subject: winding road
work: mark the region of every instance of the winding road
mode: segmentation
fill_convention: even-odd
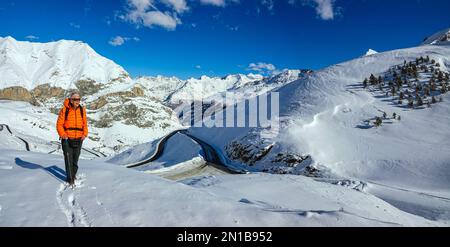
[[[27,151],[31,151],[30,146],[30,144],[24,139],[14,134],[9,126],[5,124],[0,124],[0,132],[6,129],[6,130],[9,134],[22,141],[25,145],[25,147]],[[87,152],[97,157],[106,157],[108,156],[100,152],[95,152],[85,148],[82,148],[82,150]],[[58,147],[57,149],[50,152],[48,153],[51,154],[61,149],[61,143],[53,141],[49,143],[53,144],[58,145]]]
[[[187,130],[176,130],[167,135],[160,140],[157,144],[155,151],[151,157],[145,160],[135,163],[126,165],[127,168],[133,168],[145,165],[156,160],[161,157],[164,151],[167,141],[176,134],[179,133],[184,135],[188,137],[201,146],[206,164],[198,169],[204,169],[207,165],[228,174],[244,174],[248,172],[244,171],[240,171],[232,169],[225,164],[220,158],[219,152],[212,146],[199,138],[189,134]]]
[[[18,136],[17,136],[14,134],[13,133],[8,125],[4,124],[0,124],[0,131],[2,131],[6,128],[7,131],[13,136],[17,138],[23,142],[24,142],[26,150],[29,151],[30,151],[30,146],[28,142],[22,138]]]
[[[124,166],[128,168],[133,168],[145,165],[157,160],[162,156],[168,140],[176,134],[179,133],[184,135],[188,137],[198,144],[202,149],[204,156],[205,164],[191,171],[187,171],[186,173],[200,173],[200,171],[210,171],[215,169],[227,174],[244,174],[248,172],[241,170],[236,170],[229,167],[222,161],[219,151],[211,145],[197,137],[190,134],[186,129],[174,131],[165,136],[158,141],[157,146],[154,152],[150,158],[134,163]],[[9,126],[5,124],[0,124],[0,131],[3,131],[5,129],[13,136],[21,140],[25,145],[27,151],[30,151],[30,146],[28,142],[22,138],[18,136],[14,135]],[[107,157],[106,155],[100,152],[94,152],[83,147],[83,150],[97,157]],[[58,145],[57,149],[48,153],[51,154],[61,149],[61,143],[52,140],[51,144]]]

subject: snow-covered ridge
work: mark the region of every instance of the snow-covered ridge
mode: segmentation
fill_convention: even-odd
[[[450,28],[448,28],[434,34],[431,36],[425,39],[422,45],[434,45],[445,44],[449,44],[450,40]]]
[[[142,85],[148,95],[170,104],[175,104],[181,101],[190,100],[212,99],[216,97],[222,97],[222,94],[229,92],[250,96],[257,92],[263,92],[268,91],[274,88],[296,80],[302,76],[311,73],[311,70],[285,70],[282,73],[268,77],[257,74],[234,74],[221,77],[216,77],[202,76],[199,78],[191,78],[186,80],[182,80],[176,77],[166,77],[162,76],[152,77],[142,77],[135,79],[136,83]]]
[[[128,74],[123,68],[112,61],[100,55],[91,48],[88,44],[78,41],[74,41],[62,40],[54,42],[44,43],[38,43],[23,41],[18,41],[9,36],[5,38],[0,38],[0,88],[5,88],[15,86],[19,86],[30,90],[40,85],[47,84],[54,87],[60,87],[64,89],[75,88],[74,84],[80,80],[93,81],[97,83],[103,84],[118,80],[128,81],[131,80]]]

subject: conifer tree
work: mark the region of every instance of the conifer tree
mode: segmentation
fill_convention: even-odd
[[[366,77],[363,82],[363,87],[366,88],[368,83],[368,79]]]
[[[382,119],[380,117],[376,117],[375,123],[374,123],[376,127],[382,126],[381,125],[382,123]]]
[[[423,105],[423,101],[421,97],[419,95],[417,98],[417,106],[422,106]]]

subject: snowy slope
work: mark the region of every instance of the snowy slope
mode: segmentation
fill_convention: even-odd
[[[145,173],[96,161],[80,161],[80,179],[75,189],[66,188],[62,182],[64,176],[62,157],[1,149],[0,157],[0,226],[176,226],[436,226],[440,224],[401,211],[374,196],[347,188],[314,181],[309,178],[298,176],[285,176],[265,174],[234,176],[207,177],[202,179],[186,180],[185,184],[173,182]]]
[[[380,53],[335,65],[316,72],[309,76],[288,84],[276,90],[280,95],[280,113],[281,129],[203,127],[190,129],[190,133],[208,142],[227,156],[230,163],[241,165],[247,163],[242,158],[248,153],[263,153],[264,149],[270,151],[256,160],[253,164],[246,164],[245,168],[254,171],[267,171],[282,173],[306,174],[331,179],[328,181],[348,186],[363,185],[365,192],[371,191],[379,197],[408,212],[442,222],[450,222],[450,130],[450,94],[443,95],[443,102],[414,110],[398,106],[393,99],[362,88],[362,81],[371,74],[383,75],[396,65],[403,65],[404,61],[413,61],[421,56],[429,56],[440,64],[442,71],[450,71],[450,47],[445,45],[423,45],[423,46]],[[372,121],[377,116],[381,116],[385,111],[390,119],[394,112],[401,116],[402,120],[386,119],[380,128],[366,126],[365,122]],[[309,156],[305,163],[297,162],[292,164],[278,161],[282,157],[292,158]],[[183,146],[174,146],[176,150]]]
[[[154,126],[150,128],[143,128],[118,120],[111,122],[111,126],[104,128],[99,128],[94,125],[94,121],[101,119],[107,109],[118,111],[118,108],[114,108],[114,104],[106,106],[104,110],[92,111],[88,110],[89,126],[89,135],[83,144],[86,148],[109,155],[125,150],[130,147],[157,139],[174,130],[179,128],[179,124],[171,115],[162,110],[155,113],[149,111],[142,121],[154,121]],[[48,108],[43,106],[39,107],[25,102],[20,102],[0,100],[0,124],[8,124],[13,132],[30,143],[30,149],[34,152],[39,152],[48,153],[54,151],[58,154],[62,155],[56,143],[60,140],[56,131],[56,125],[57,115],[50,112]],[[153,110],[163,106],[155,102],[150,106],[145,105],[152,103],[147,101],[140,106],[145,109]],[[23,150],[23,144],[15,138],[11,138],[11,142],[18,142],[17,146],[18,150]],[[5,147],[13,148],[8,143]],[[124,110],[129,110],[126,104]],[[160,127],[167,123],[167,127]],[[0,134],[7,134],[4,130]],[[61,107],[58,103],[57,107]]]
[[[83,42],[62,40],[61,41],[46,43],[35,43],[23,41],[18,41],[11,37],[0,38],[0,88],[5,88],[13,86],[20,86],[29,90],[43,84],[49,84],[54,87],[60,87],[64,89],[75,88],[73,84],[83,79],[103,84],[119,79],[125,81],[130,80],[128,74],[123,68],[112,61],[101,56],[97,53],[88,45]]]

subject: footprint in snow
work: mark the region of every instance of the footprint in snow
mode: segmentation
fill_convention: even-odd
[[[74,194],[73,193],[69,195],[67,201],[68,199],[69,204],[73,206],[75,206],[75,201]]]

